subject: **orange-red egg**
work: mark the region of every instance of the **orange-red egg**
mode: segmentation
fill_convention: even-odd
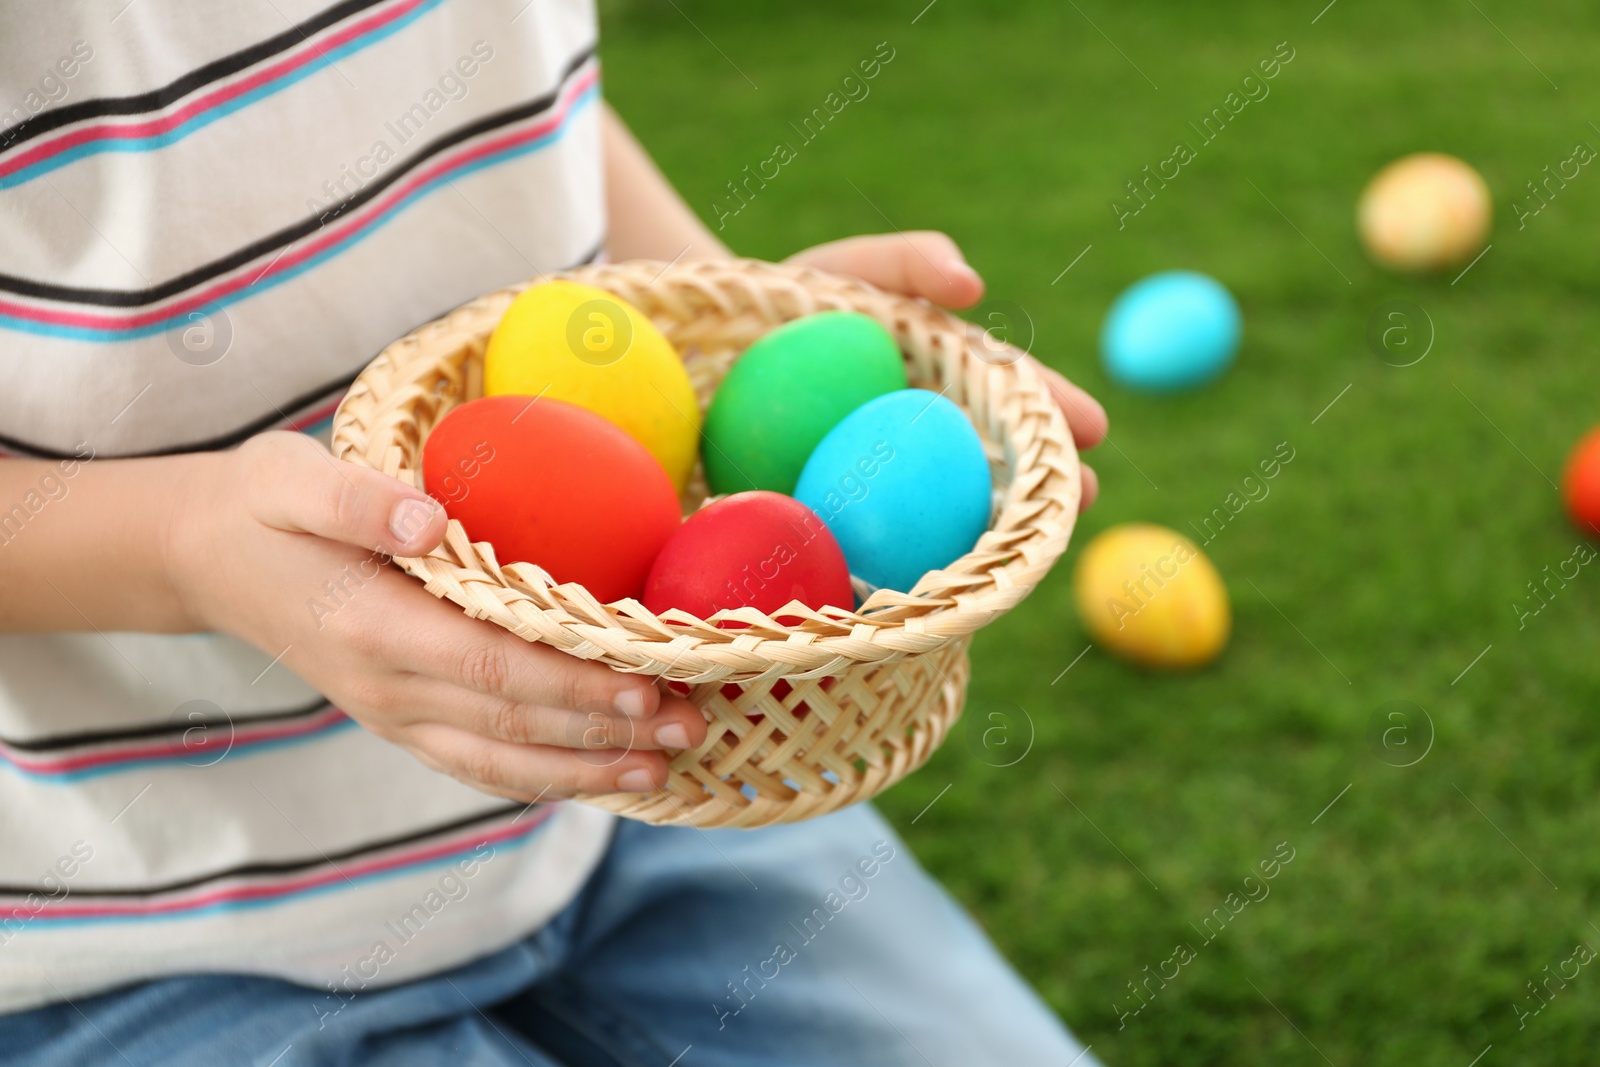
[[[491,542],[499,563],[526,562],[544,568],[556,581],[581,583],[602,602],[639,596],[654,558],[681,523],[680,505],[670,477],[646,448],[608,420],[584,408],[554,399],[504,394],[470,401],[450,411],[426,438],[423,459],[424,487],[465,529],[471,540]]]
[[[1585,436],[1572,451],[1566,466],[1563,479],[1563,498],[1570,520],[1587,536],[1600,538],[1600,427],[1596,427]]]
[[[848,569],[837,541],[822,520],[797,500],[775,492],[758,490],[735,494],[703,508],[684,522],[663,548],[649,574],[642,602],[657,614],[674,607],[704,619],[722,609],[753,607],[771,616],[793,600],[815,609],[830,605],[850,609],[855,604]]]

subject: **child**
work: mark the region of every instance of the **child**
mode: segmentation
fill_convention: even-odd
[[[446,519],[418,490],[333,459],[316,437],[354,376],[385,342],[441,311],[513,280],[594,260],[728,256],[599,98],[594,13],[588,0],[351,0],[328,7],[135,1],[115,10],[16,0],[0,18],[0,392],[0,808],[0,1049],[16,1064],[1066,1064],[1092,1062],[869,807],[755,832],[647,828],[559,798],[580,792],[652,790],[665,780],[666,756],[705,737],[700,712],[639,678],[573,659],[470,618],[382,561],[437,545]],[[976,302],[983,284],[943,234],[859,237],[799,253],[800,261],[954,307]],[[1104,412],[1063,378],[1050,378],[1083,447],[1104,436]],[[591,752],[596,705],[609,752]]]

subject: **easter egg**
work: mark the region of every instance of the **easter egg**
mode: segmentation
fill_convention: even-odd
[[[681,493],[694,468],[700,428],[700,410],[679,354],[648,318],[621,298],[596,288],[567,281],[551,281],[529,287],[514,300],[491,335],[484,357],[484,395],[525,395],[565,401],[593,411],[620,427],[654,455]]]
[[[656,613],[676,607],[704,620],[719,610],[751,606],[771,616],[793,600],[815,609],[830,605],[849,610],[855,605],[846,562],[831,531],[810,509],[793,498],[767,491],[752,491],[735,494],[705,506],[682,524],[665,544],[650,570],[641,601]]]
[[[825,311],[786,323],[757,339],[728,372],[713,398],[705,419],[703,455],[708,484],[713,495],[757,488],[791,494],[812,450],[839,421],[870,399],[907,387],[901,351],[885,328],[870,316],[850,311]]]
[[[1146,391],[1174,391],[1195,387],[1217,378],[1231,363],[1240,342],[1241,322],[1238,306],[1224,285],[1206,275],[1189,271],[1168,271],[1146,277],[1125,290],[1112,305],[1101,330],[1102,361],[1109,375],[1121,384]]]
[[[992,479],[982,442],[967,416],[952,401],[925,389],[906,389],[877,397],[848,415],[826,434],[804,466],[794,496],[823,519],[838,541],[852,574],[873,586],[909,592],[926,571],[945,567],[971,550],[988,526],[992,507]]]
[[[656,459],[626,432],[587,409],[546,397],[505,395],[472,400],[453,409],[433,428],[423,445],[423,487],[462,525],[471,540],[491,542],[499,563],[525,562],[540,566],[558,582],[578,582],[603,602],[639,595],[653,559],[682,521],[676,490]]]
[[[1079,618],[1095,643],[1110,652],[1142,666],[1169,668],[1197,667],[1216,659],[1226,644],[1232,623],[1227,591],[1215,567],[1192,541],[1173,530],[1153,524],[1133,523],[1111,527],[1093,538],[1082,550],[1074,570],[1074,598]]]
[[[1562,490],[1564,502],[1571,521],[1587,536],[1600,538],[1600,427],[1596,427],[1583,437],[1571,453],[1565,468]]]
[[[1418,153],[1398,159],[1380,170],[1363,191],[1358,206],[1358,227],[1365,249],[1379,264],[1402,271],[1426,271],[1464,263],[1482,250],[1490,228],[1492,209],[1489,188],[1479,172],[1458,158],[1438,153]]]

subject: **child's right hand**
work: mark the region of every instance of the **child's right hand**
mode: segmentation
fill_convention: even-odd
[[[663,749],[691,748],[704,740],[706,725],[700,710],[644,679],[572,657],[463,614],[384,561],[386,555],[422,555],[442,541],[447,517],[425,494],[373,470],[336,460],[315,440],[293,432],[258,435],[234,451],[196,458],[199,476],[185,485],[165,538],[170,578],[194,626],[238,635],[282,662],[375,734],[402,746],[427,765],[488,793],[526,801],[583,793],[640,792],[657,788],[667,779]]]

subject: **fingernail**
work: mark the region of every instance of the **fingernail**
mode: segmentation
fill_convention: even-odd
[[[618,713],[630,718],[643,718],[646,714],[646,701],[645,690],[641,688],[626,689],[614,698],[614,707]]]
[[[625,772],[618,777],[617,786],[620,790],[628,792],[649,792],[655,789],[653,778],[649,771],[641,768],[637,768]]]
[[[411,544],[430,522],[434,509],[433,501],[408,498],[398,503],[392,511],[389,523],[389,530],[399,546],[405,546]]]
[[[654,737],[656,743],[663,748],[680,749],[686,749],[690,747],[690,742],[685,725],[675,722],[664,725],[655,732]]]

